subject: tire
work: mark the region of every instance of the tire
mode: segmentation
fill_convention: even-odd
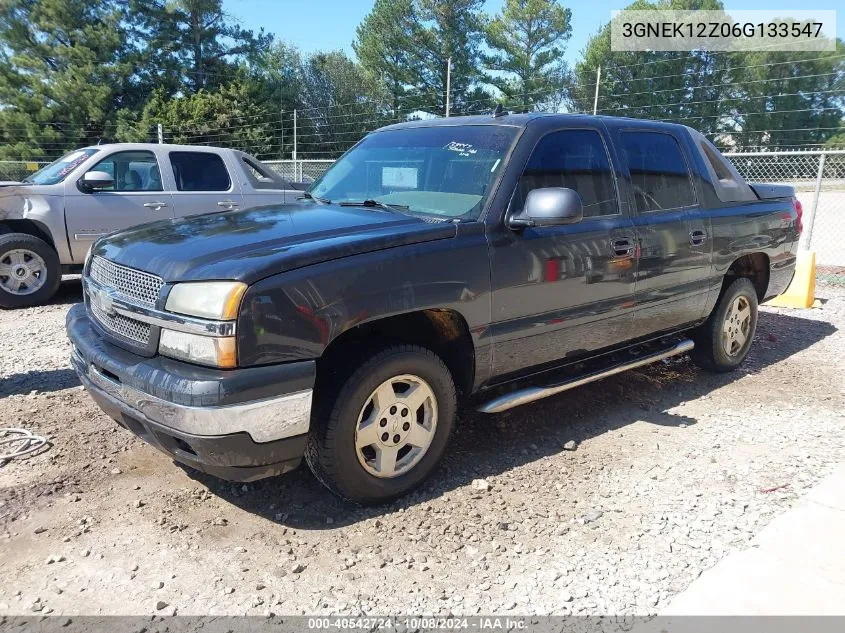
[[[44,241],[31,235],[20,233],[7,233],[0,236],[0,307],[10,309],[29,307],[46,303],[55,293],[61,281],[61,268],[58,256],[54,249]]]
[[[316,405],[305,453],[306,461],[317,479],[339,497],[366,505],[388,502],[407,493],[423,482],[435,468],[443,454],[455,424],[456,408],[456,392],[451,374],[441,359],[428,349],[413,345],[396,345],[369,358],[335,389],[326,388],[328,397],[321,396],[324,406]],[[390,471],[391,455],[396,457],[395,466]],[[428,393],[422,404],[415,404]],[[416,446],[427,442],[426,449]]]
[[[724,289],[716,306],[707,321],[692,334],[695,346],[691,354],[693,361],[703,369],[716,373],[722,373],[732,371],[739,367],[748,355],[756,330],[758,318],[758,303],[756,291],[750,280],[746,278],[740,278],[735,280]]]

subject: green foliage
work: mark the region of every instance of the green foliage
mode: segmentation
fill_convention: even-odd
[[[303,106],[300,133],[302,139],[300,152],[317,158],[338,156],[369,131],[382,125],[391,119],[391,113],[379,105],[388,99],[383,87],[357,64],[340,51],[317,53],[306,60],[302,68],[300,100]]]
[[[735,114],[725,136],[743,147],[768,148],[805,146],[824,143],[841,125],[845,87],[845,45],[839,39],[836,52],[789,52],[759,51],[733,54],[730,76],[733,86],[731,106]],[[739,132],[731,134],[733,128],[739,128]]]
[[[416,115],[417,110],[442,115],[445,111],[447,64],[451,58],[451,114],[489,112],[498,100],[511,110],[592,111],[597,67],[602,69],[598,106],[599,113],[676,121],[695,127],[722,144],[748,148],[844,143],[845,47],[840,40],[834,53],[733,52],[612,52],[608,24],[591,38],[572,72],[562,60],[571,34],[571,11],[556,0],[505,0],[497,16],[482,14],[483,0],[378,0],[358,28],[353,46],[359,62],[338,51],[303,56],[296,47],[242,28],[223,9],[222,0],[0,0],[0,159],[51,159],[69,150],[101,141],[155,141],[157,124],[162,124],[166,141],[231,145],[267,157],[289,157],[293,150],[293,110],[298,111],[298,156],[335,158],[371,129]],[[637,0],[629,8],[722,9],[721,0]]]
[[[558,4],[556,0],[507,0],[501,12],[486,24],[485,33],[487,45],[493,52],[483,56],[484,66],[496,73],[487,78],[505,96],[504,105],[512,109],[529,110],[539,105],[550,110],[561,103],[549,104],[549,100],[555,98],[555,93],[565,94],[568,81],[568,70],[563,59],[566,43],[571,36],[571,11]]]
[[[573,109],[583,112],[592,112],[596,81],[597,69],[601,65],[601,80],[599,88],[598,111],[602,114],[679,121],[710,135],[720,128],[720,115],[724,110],[722,101],[730,94],[726,84],[729,80],[725,56],[704,51],[662,52],[612,52],[610,42],[610,23],[589,40],[580,60],[575,67],[576,84],[573,90]],[[684,10],[689,9],[719,10],[723,8],[720,0],[659,0],[655,2],[638,0],[625,8],[635,10],[658,9]]]
[[[356,29],[357,39],[352,45],[362,66],[376,81],[381,82],[389,93],[392,109],[397,116],[406,104],[410,89],[416,80],[414,51],[415,38],[419,32],[414,0],[376,0],[373,9]]]
[[[112,119],[121,108],[138,108],[140,97],[129,78],[131,67],[126,60],[127,46],[122,25],[125,17],[123,2],[103,0],[4,0],[0,5],[0,102],[0,158],[21,158],[44,159],[109,136],[113,130]]]
[[[451,57],[451,113],[456,114],[474,110],[477,105],[469,94],[482,78],[480,63],[483,23],[480,12],[484,0],[417,0],[419,25],[415,33],[413,50],[415,57],[414,66],[415,74],[414,83],[420,93],[424,94],[426,103],[433,104],[434,108],[425,108],[439,114],[444,114],[447,82],[447,64]]]
[[[254,60],[261,56],[270,45],[273,37],[261,31],[256,34],[239,26],[222,8],[222,0],[131,0],[130,5],[135,38],[141,47],[139,75],[144,84],[165,88],[169,95],[188,90],[194,92],[219,86],[227,81],[231,63],[241,59]]]
[[[180,97],[168,98],[163,89],[156,90],[145,107],[135,130],[135,139],[130,131],[123,140],[144,140],[148,130],[161,123],[165,131],[167,142],[189,144],[218,145],[242,150],[253,154],[266,155],[273,151],[273,118],[262,106],[256,96],[257,84],[243,77],[239,77],[213,91],[204,90]]]

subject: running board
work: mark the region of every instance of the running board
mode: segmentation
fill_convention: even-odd
[[[679,342],[670,349],[648,355],[633,361],[619,364],[604,370],[598,371],[555,385],[543,387],[530,387],[518,390],[496,398],[479,407],[478,411],[485,413],[499,413],[521,405],[541,399],[632,369],[657,362],[670,357],[688,352],[695,346],[692,340],[686,339]]]

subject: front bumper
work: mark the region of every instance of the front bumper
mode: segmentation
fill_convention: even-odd
[[[118,423],[177,461],[212,475],[235,481],[250,481],[287,472],[300,464],[310,423],[312,390],[315,376],[314,361],[232,370],[205,368],[162,357],[145,358],[112,345],[99,336],[93,329],[84,305],[77,305],[70,310],[66,320],[68,335],[73,345],[71,362],[82,383],[102,409]]]

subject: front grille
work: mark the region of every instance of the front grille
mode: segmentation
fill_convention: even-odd
[[[109,315],[101,311],[96,303],[92,302],[89,304],[92,313],[100,324],[108,330],[120,336],[140,344],[145,345],[149,342],[150,332],[150,325],[125,316],[120,314]]]
[[[115,290],[120,296],[129,301],[150,307],[154,307],[157,301],[159,293],[164,283],[162,279],[155,275],[139,270],[116,264],[98,256],[94,256],[91,261],[89,274],[92,280],[104,287]]]
[[[88,274],[92,280],[105,289],[113,292],[128,302],[149,307],[155,307],[159,293],[164,283],[160,278],[152,274],[117,264],[100,257],[93,257],[91,262]],[[150,341],[151,325],[123,315],[114,313],[110,314],[103,311],[97,301],[88,301],[89,308],[93,317],[108,331],[122,338],[145,347]]]

